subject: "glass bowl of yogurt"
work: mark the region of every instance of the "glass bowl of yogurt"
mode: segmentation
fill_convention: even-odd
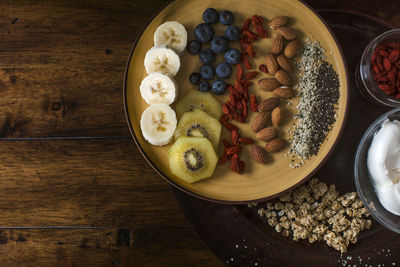
[[[354,169],[355,182],[358,194],[365,206],[373,217],[384,226],[393,231],[400,233],[400,106],[384,114],[375,121],[367,130],[361,140],[356,153]]]

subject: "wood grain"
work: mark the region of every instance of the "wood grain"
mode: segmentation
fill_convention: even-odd
[[[148,20],[165,2],[161,0],[140,1],[136,0],[72,0],[68,1],[54,0],[5,0],[0,2],[0,228],[35,227],[36,229],[0,229],[0,265],[17,266],[111,266],[220,266],[221,262],[203,245],[184,218],[169,185],[160,178],[148,165],[130,139],[122,104],[122,83],[126,61],[132,44]],[[340,0],[325,1],[307,0],[315,8],[337,8],[360,11],[379,17],[399,27],[399,7],[397,1],[389,0],[384,3],[371,0],[344,1]],[[65,137],[100,137],[100,139],[66,140]],[[48,138],[60,136],[60,140],[23,140],[23,138]],[[65,227],[107,227],[96,229],[82,229],[60,228]],[[14,138],[21,141],[9,141],[1,138]],[[37,229],[51,226],[61,229]],[[396,15],[387,16],[389,9]]]
[[[163,1],[118,1],[91,1],[2,1],[0,7],[0,132],[0,137],[38,137],[61,136],[130,136],[126,125],[122,101],[122,84],[125,66],[133,42],[151,15],[163,5]]]
[[[54,266],[56,262],[58,266],[166,266],[170,265],[175,266],[188,266],[188,262],[193,266],[223,266],[215,261],[211,252],[205,251],[200,247],[193,246],[189,238],[185,247],[177,247],[173,245],[165,246],[157,241],[144,245],[135,239],[134,235],[132,240],[129,236],[124,236],[123,232],[129,233],[130,231],[110,229],[11,229],[0,231],[0,260],[2,266]],[[188,249],[192,253],[186,253]]]

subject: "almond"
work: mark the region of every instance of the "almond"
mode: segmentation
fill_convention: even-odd
[[[261,79],[257,82],[260,89],[266,91],[271,91],[275,89],[281,85],[275,78],[264,78],[262,79]]]
[[[266,144],[266,151],[269,152],[274,153],[272,152],[277,152],[283,149],[286,145],[286,140],[285,140],[281,138],[277,138],[270,141]]]
[[[281,86],[283,87],[279,87],[273,90],[272,92],[274,96],[281,98],[289,99],[293,97],[293,93],[291,88],[286,86]]]
[[[253,158],[257,163],[264,164],[268,163],[268,154],[265,149],[262,148],[256,145],[253,145],[251,151],[251,153]]]
[[[273,97],[266,99],[261,102],[258,106],[258,110],[261,112],[270,111],[274,108],[279,105],[280,101],[280,99],[276,97]]]
[[[251,126],[253,131],[256,132],[257,132],[266,127],[266,126],[269,122],[271,118],[271,112],[262,112],[258,114],[254,119]]]
[[[272,18],[269,23],[270,27],[275,30],[279,28],[279,27],[286,26],[289,22],[289,17],[285,16],[277,16],[273,18]]]
[[[276,55],[280,54],[283,50],[284,46],[284,40],[281,35],[277,35],[272,44],[271,48],[271,52]]]
[[[277,81],[283,85],[288,86],[292,85],[291,84],[291,79],[289,75],[286,71],[282,70],[278,70],[275,74],[275,77]]]
[[[284,54],[287,58],[291,58],[295,56],[299,50],[301,45],[301,42],[298,40],[294,40],[290,42],[286,45],[286,46],[284,50]]]
[[[289,59],[284,55],[283,56],[282,54],[277,57],[277,61],[280,67],[286,71],[289,72],[293,72],[294,70],[291,64]]]
[[[266,60],[266,65],[269,73],[273,75],[274,75],[277,70],[278,70],[279,66],[277,62],[276,57],[275,55],[271,53],[267,53]]]
[[[284,117],[284,113],[282,108],[278,106],[273,109],[271,115],[271,119],[273,126],[277,127],[283,121]]]
[[[256,134],[256,138],[260,140],[265,141],[271,140],[277,137],[278,133],[277,129],[275,127],[271,126],[269,127],[267,127],[261,130]]]
[[[289,41],[296,39],[297,35],[297,33],[294,29],[287,27],[279,27],[277,30],[278,34],[282,36],[284,38]]]

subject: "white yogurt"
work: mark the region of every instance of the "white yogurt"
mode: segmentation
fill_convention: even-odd
[[[382,125],[381,129],[375,134],[368,152],[367,164],[369,172],[374,182],[375,190],[380,201],[384,208],[394,214],[400,215],[400,136],[400,121],[396,120],[392,121],[386,120]]]

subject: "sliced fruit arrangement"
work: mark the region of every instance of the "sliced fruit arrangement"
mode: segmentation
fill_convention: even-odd
[[[160,146],[168,144],[172,140],[177,123],[176,114],[174,110],[170,106],[166,104],[153,104],[148,107],[142,114],[140,124],[143,137],[150,143],[154,145]]]
[[[218,119],[222,116],[221,104],[209,93],[192,90],[179,101],[176,106],[176,111],[179,119],[181,118],[185,112],[190,111],[197,109],[203,111],[217,119]]]
[[[175,137],[178,138],[181,136],[196,137],[204,137],[210,140],[214,147],[215,151],[217,151],[219,143],[221,131],[221,125],[219,121],[213,117],[204,112],[200,110],[196,110],[184,113],[178,124],[175,134]]]
[[[176,113],[168,105],[172,104],[176,99],[178,91],[178,86],[173,78],[179,70],[180,66],[180,59],[177,53],[181,53],[185,49],[187,40],[187,33],[183,25],[175,21],[169,21],[159,26],[156,30],[154,36],[154,47],[148,50],[145,56],[144,63],[146,71],[149,75],[142,80],[140,87],[141,97],[150,105],[143,113],[141,119],[141,129],[143,137],[151,144],[160,146],[168,144],[172,139],[177,123]]]
[[[177,83],[170,76],[159,73],[152,73],[142,80],[140,87],[141,97],[146,101],[146,103],[150,105],[159,103],[163,103],[169,105],[173,103],[177,97],[178,89]]]
[[[206,137],[186,137],[182,136],[173,144],[169,151],[169,160],[171,172],[179,178],[189,183],[193,183],[206,178],[211,177],[215,169],[218,159],[211,143]]]

